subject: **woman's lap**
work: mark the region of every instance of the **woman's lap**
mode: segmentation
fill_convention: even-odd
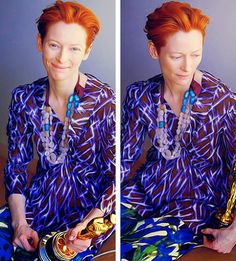
[[[176,260],[188,252],[195,247],[201,244],[201,240],[196,236],[192,232],[179,218],[168,216],[157,218],[153,218],[141,219],[141,217],[135,214],[135,210],[122,204],[121,209],[122,220],[121,223],[121,256],[122,260],[133,260],[137,261],[146,260],[164,260],[162,261]]]
[[[1,208],[0,209],[0,260],[3,261],[7,260],[6,261],[10,260],[13,261],[33,261],[39,260],[37,252],[31,253],[33,252],[28,252],[20,248],[16,248],[15,251],[12,243],[13,231],[11,224],[11,217],[10,212],[8,207],[3,207]],[[87,250],[83,252],[78,254],[73,260],[76,261],[82,260],[84,261],[88,261],[92,259],[95,255],[97,251],[97,249],[96,248],[92,246]]]

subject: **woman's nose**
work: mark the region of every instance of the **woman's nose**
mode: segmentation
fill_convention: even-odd
[[[187,57],[185,57],[182,64],[182,68],[181,69],[186,72],[190,71],[191,69],[191,59]]]
[[[68,59],[68,53],[66,49],[62,48],[58,54],[57,58],[60,63],[63,63],[67,61]]]

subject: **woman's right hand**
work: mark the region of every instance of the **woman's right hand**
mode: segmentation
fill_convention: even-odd
[[[20,225],[16,225],[14,229],[14,233],[13,244],[26,250],[27,251],[32,251],[30,252],[36,251],[39,241],[38,233],[31,228],[30,228],[28,224],[22,224]]]

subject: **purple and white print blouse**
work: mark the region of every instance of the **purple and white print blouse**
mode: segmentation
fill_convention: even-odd
[[[93,76],[87,74],[88,79],[78,107],[74,113],[67,133],[69,146],[65,161],[61,164],[53,165],[48,162],[44,154],[44,149],[40,137],[40,133],[43,129],[42,122],[42,111],[44,107],[43,95],[48,87],[48,78],[42,78],[32,83],[18,87],[13,91],[11,104],[9,108],[9,120],[8,125],[9,149],[7,165],[5,169],[5,181],[7,197],[13,193],[25,194],[26,198],[26,215],[29,225],[38,232],[41,236],[52,231],[65,230],[72,227],[83,219],[92,208],[99,208],[107,215],[114,212],[115,204],[115,97],[111,88]],[[27,166],[33,157],[33,141],[39,158],[36,172],[27,189]],[[64,126],[53,111],[53,119],[54,143],[59,146]],[[105,235],[98,238],[97,244],[103,243]]]

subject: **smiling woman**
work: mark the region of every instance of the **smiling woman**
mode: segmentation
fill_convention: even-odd
[[[87,39],[87,32],[83,27],[78,24],[67,24],[64,22],[57,22],[56,24],[52,24],[48,29],[46,36],[42,39],[38,33],[37,42],[38,50],[42,52],[43,56],[43,62],[48,75],[50,80],[55,82],[60,81],[73,80],[77,81],[78,73],[78,68],[80,68],[81,62],[87,59],[91,50],[91,45],[88,47],[86,43]],[[63,32],[63,35],[60,33]]]
[[[0,259],[7,260],[31,260],[37,257],[37,252],[39,240],[52,231],[70,230],[65,240],[68,248],[78,253],[74,260],[91,260],[114,230],[112,229],[93,240],[77,238],[77,234],[87,226],[93,219],[109,215],[115,211],[115,184],[114,180],[115,172],[115,100],[113,90],[107,85],[91,74],[80,72],[80,64],[87,59],[92,48],[92,44],[100,28],[98,19],[91,10],[76,2],[69,2],[57,1],[45,9],[37,21],[38,25],[37,47],[42,54],[43,63],[47,73],[46,77],[37,80],[32,83],[19,86],[13,90],[11,104],[9,108],[9,119],[7,128],[8,138],[8,158],[5,173],[6,197],[8,204],[0,210],[0,244],[5,247],[0,249]],[[33,142],[38,156],[37,168],[29,187],[27,187],[27,166],[33,157]],[[17,246],[15,252],[13,246]]]

